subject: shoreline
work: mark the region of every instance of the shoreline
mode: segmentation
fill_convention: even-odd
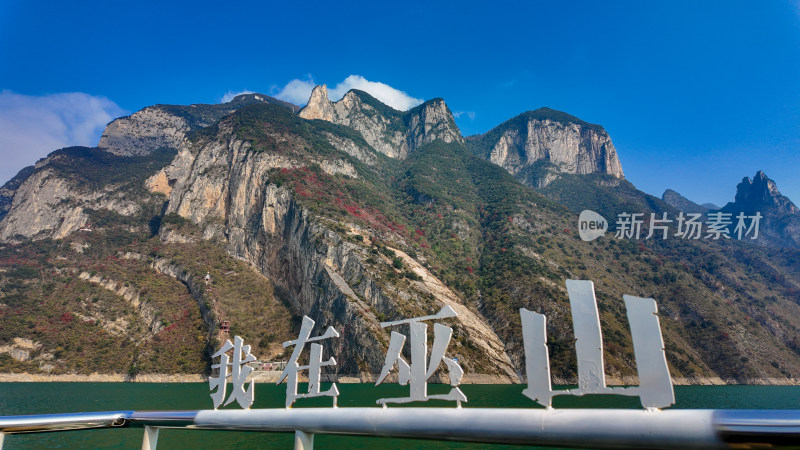
[[[98,373],[86,374],[60,374],[0,373],[0,383],[27,382],[101,382],[118,383],[122,382],[139,383],[203,383],[208,382],[208,375],[202,374],[141,374],[133,378],[124,374],[102,374]],[[796,386],[800,385],[800,379],[778,378],[764,378],[741,380],[730,379],[726,380],[718,377],[696,377],[692,378],[672,378],[673,385],[680,386],[695,385],[699,386],[730,385]],[[341,384],[360,383],[375,383],[376,376],[372,374],[360,374],[349,376],[342,375],[327,377],[323,376],[323,382],[336,382]],[[465,375],[461,384],[510,384],[503,377],[487,374]],[[263,371],[250,376],[246,382],[253,381],[257,383],[276,383],[281,372],[275,371]],[[638,385],[638,377],[607,377],[607,386],[619,386]],[[576,381],[553,378],[553,386],[576,385]],[[300,382],[307,382],[307,378],[301,377]],[[438,380],[433,380],[428,383],[435,384]]]

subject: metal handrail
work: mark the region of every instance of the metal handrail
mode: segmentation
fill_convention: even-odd
[[[311,448],[314,434],[329,434],[426,439],[488,443],[603,448],[727,448],[731,446],[798,445],[800,441],[800,410],[708,410],[536,409],[462,408],[324,408],[174,411],[120,411],[0,417],[0,435],[118,427],[145,428],[143,448],[155,448],[159,428],[276,432],[292,432],[296,433],[295,448]]]

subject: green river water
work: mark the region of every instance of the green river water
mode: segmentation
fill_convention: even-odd
[[[210,409],[212,404],[207,383],[148,384],[144,383],[0,383],[0,415],[36,414],[120,410],[181,410]],[[676,408],[755,409],[800,409],[800,386],[675,386]],[[97,430],[6,436],[4,449],[80,448],[141,448],[143,429],[103,429]],[[180,430],[160,430],[158,445],[159,449],[207,448],[212,449],[293,448],[293,434]],[[517,448],[511,446],[378,438],[316,435],[315,448],[381,448],[397,449],[402,448]],[[463,385],[462,389],[469,400],[463,407],[537,408],[536,404],[522,395],[523,385]],[[408,388],[396,385],[376,386],[369,384],[339,384],[340,395],[338,402],[340,407],[376,407],[377,398],[407,396]],[[637,397],[601,396],[588,396],[582,398],[556,397],[554,407],[607,408],[641,408]],[[286,385],[257,384],[253,408],[279,408],[283,406]],[[331,405],[330,399],[299,399],[296,407],[325,407]],[[453,402],[433,401],[412,406],[454,407]],[[429,393],[445,393],[449,386],[429,385]],[[301,384],[299,392],[306,386]]]

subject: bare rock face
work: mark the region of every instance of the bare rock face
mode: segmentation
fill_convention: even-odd
[[[317,86],[313,89],[309,100],[305,108],[300,111],[299,115],[306,119],[318,119],[333,122],[338,118],[333,104],[329,99],[328,95],[327,86],[323,84]]]
[[[114,211],[122,215],[129,216],[139,211],[139,206],[120,195],[113,187],[100,191],[92,191],[82,190],[46,167],[47,159],[40,162],[42,168],[31,175],[17,189],[7,215],[0,222],[0,242],[19,242],[25,239],[63,238],[82,228],[89,219],[85,209],[105,209]]]
[[[396,110],[382,103],[365,92],[353,90],[349,91],[342,99],[334,103],[329,100],[326,85],[315,86],[307,105],[298,114],[305,119],[319,119],[350,127],[359,132],[372,147],[389,157],[403,159],[423,145],[438,139],[448,142],[464,142],[456,125],[451,112],[442,99],[431,100],[406,112]]]
[[[462,143],[465,141],[455,123],[452,113],[442,99],[433,99],[409,111],[408,120],[409,132],[408,130],[407,139],[409,148],[412,152],[426,144],[438,139],[448,143],[455,142]]]
[[[98,147],[120,156],[141,156],[163,147],[172,148],[177,148],[183,140],[186,134],[191,128],[187,120],[170,113],[158,106],[143,109],[129,116],[116,119],[107,126],[101,137]]]
[[[17,190],[20,186],[35,170],[33,166],[28,166],[20,171],[16,176],[0,187],[0,221],[4,220],[3,219],[10,210]]]
[[[519,115],[483,135],[470,138],[468,144],[476,154],[504,168],[523,182],[534,188],[545,187],[561,173],[578,174],[603,173],[619,178],[625,177],[615,149],[608,134],[599,126],[590,124],[567,114],[545,108]]]

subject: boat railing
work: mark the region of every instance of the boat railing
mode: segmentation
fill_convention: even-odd
[[[665,449],[797,446],[800,442],[800,410],[710,410],[674,409],[670,410],[582,409],[438,408],[282,408],[239,410],[155,411],[122,411],[14,416],[0,417],[0,449],[5,434],[35,433],[106,428],[144,428],[142,449],[156,449],[160,429],[212,430],[295,433],[295,449],[312,449],[315,434],[326,434],[438,440],[521,445],[537,445],[582,448],[656,448]]]

